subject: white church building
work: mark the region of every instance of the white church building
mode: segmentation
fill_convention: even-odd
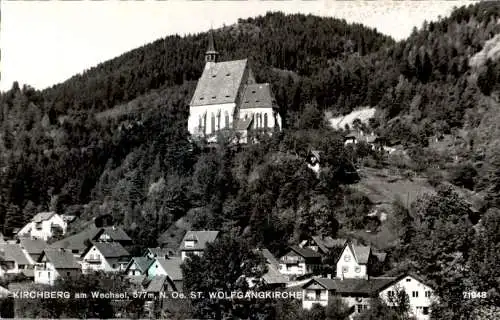
[[[190,104],[190,112],[188,122],[188,130],[192,136],[209,138],[214,136],[219,130],[233,130],[245,135],[252,130],[261,129],[269,132],[282,129],[282,121],[278,111],[278,106],[271,91],[270,83],[257,84],[247,59],[220,62],[216,61],[219,54],[215,49],[212,31],[210,31],[208,49],[205,55],[205,66]]]

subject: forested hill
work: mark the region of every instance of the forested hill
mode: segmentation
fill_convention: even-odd
[[[123,226],[138,246],[157,246],[159,240],[174,244],[185,229],[214,229],[236,234],[251,247],[264,246],[277,255],[306,237],[316,234],[383,240],[395,271],[417,270],[434,283],[443,299],[438,319],[477,319],[469,315],[481,305],[499,305],[500,202],[500,117],[498,99],[500,64],[496,54],[499,29],[500,3],[482,2],[455,10],[450,17],[425,24],[404,41],[397,42],[370,29],[331,18],[271,13],[216,30],[214,38],[222,60],[249,57],[258,82],[270,82],[287,125],[283,132],[258,144],[233,149],[222,143],[212,150],[190,142],[186,126],[189,100],[204,63],[207,34],[167,37],[104,63],[61,84],[40,92],[17,84],[0,96],[0,224],[7,235],[30,219],[37,212],[48,209],[79,215],[83,222],[103,213],[111,214],[116,223]],[[342,134],[327,127],[323,118],[324,111],[342,114],[361,106],[376,107],[376,117],[367,125],[380,136],[398,142],[402,151],[389,156],[375,151],[363,144],[345,148]],[[366,191],[387,187],[382,194],[396,185],[411,188],[423,179],[436,193],[421,196],[413,205],[396,200],[385,220],[366,217],[379,208]],[[309,149],[322,150],[322,174],[318,177],[305,165],[304,156]],[[473,213],[462,194],[484,195],[486,201]],[[488,291],[487,300],[464,302],[461,292]],[[361,181],[357,181],[353,164],[370,169],[361,171]]]
[[[285,15],[281,13],[270,13],[264,16],[240,20],[238,24],[215,30],[216,45],[221,54],[220,60],[250,58],[258,79],[269,78],[269,67],[291,70],[301,75],[309,76],[325,68],[330,64],[348,54],[357,53],[361,55],[376,51],[385,45],[392,44],[391,38],[358,24],[349,24],[344,20],[301,15]],[[168,86],[179,85],[187,81],[198,80],[204,65],[203,57],[207,47],[207,33],[185,36],[170,36],[126,53],[42,92],[50,107],[54,107],[58,113],[66,113],[68,109],[85,110],[93,109],[100,111],[137,97],[153,89]]]

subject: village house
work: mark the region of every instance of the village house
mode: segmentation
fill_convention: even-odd
[[[347,241],[346,239],[335,239],[330,236],[316,235],[317,236],[312,236],[308,239],[302,241],[299,246],[303,248],[307,248],[317,252],[324,256],[328,255],[331,251],[336,249],[340,251],[344,248]]]
[[[425,284],[425,281],[418,276],[413,274],[405,274],[396,278],[389,284],[381,288],[379,295],[384,302],[390,306],[396,306],[398,301],[395,298],[399,292],[404,291],[408,297],[409,301],[411,315],[415,317],[418,320],[426,320],[430,319],[431,306],[433,302],[437,301],[437,297],[435,297],[433,289],[429,285]]]
[[[333,299],[338,298],[342,300],[351,310],[351,319],[369,309],[372,301],[377,296],[390,306],[396,306],[398,301],[395,298],[399,292],[405,291],[409,299],[409,305],[411,314],[417,320],[428,320],[429,318],[431,305],[434,300],[434,290],[415,276],[408,274],[397,277],[380,277],[365,279],[344,279],[316,278],[312,279],[303,286],[302,305],[303,309],[311,309],[315,303],[326,307]]]
[[[35,273],[34,277],[35,283],[53,285],[56,280],[60,278],[71,279],[78,278],[81,274],[81,266],[70,252],[54,249],[45,249],[39,259],[35,268]]]
[[[29,258],[34,262],[38,261],[38,260],[41,255],[43,251],[47,246],[47,244],[44,240],[40,239],[24,238],[20,238],[19,240],[19,244],[22,249],[28,254]]]
[[[275,257],[269,250],[264,248],[265,249],[255,249],[254,252],[263,256],[267,270],[260,278],[248,278],[246,279],[250,287],[253,287],[258,284],[262,285],[269,289],[285,288],[289,278],[280,273],[279,268],[279,261]]]
[[[325,307],[334,299],[339,297],[351,310],[351,320],[353,315],[358,315],[368,309],[374,296],[376,296],[382,287],[390,283],[396,278],[390,277],[379,277],[381,278],[359,279],[347,279],[315,278],[303,285],[302,306],[305,309],[311,309],[315,303]]]
[[[137,276],[146,274],[147,270],[149,267],[154,261],[155,260],[148,257],[133,257],[130,261],[125,268],[124,272],[126,275],[133,276]]]
[[[183,276],[181,268],[182,260],[177,257],[173,257],[168,259],[162,258],[156,258],[152,264],[148,268],[146,272],[148,279],[154,279],[160,276],[165,276],[168,280],[168,284],[171,291],[182,291],[183,285]]]
[[[245,142],[249,129],[267,131],[280,130],[282,126],[277,104],[271,91],[270,85],[266,83],[257,84],[247,59],[219,62],[217,60],[219,54],[215,49],[213,34],[210,31],[208,48],[205,54],[205,66],[190,103],[190,111],[188,121],[188,130],[193,137],[213,137],[222,130],[235,130],[244,136],[240,142]]]
[[[321,265],[321,255],[313,250],[306,248],[301,248],[297,246],[292,246],[288,252],[279,259],[280,273],[285,275],[292,276],[302,276],[307,274],[311,274],[315,271],[317,267]]]
[[[0,274],[2,277],[9,273],[13,275],[22,273],[28,276],[33,276],[33,263],[28,256],[27,252],[23,251],[23,250],[19,244],[8,243],[0,244]]]
[[[175,251],[174,253],[173,250],[167,248],[163,248],[158,247],[154,248],[147,248],[146,253],[145,251],[144,256],[149,258],[150,259],[154,260],[156,258],[167,258],[170,256],[171,256],[175,255]]]
[[[65,238],[50,245],[51,248],[62,249],[72,252],[77,259],[80,259],[82,254],[87,249],[89,244],[95,242],[116,242],[122,245],[129,245],[132,243],[132,239],[128,236],[122,228],[114,226],[108,227],[98,227],[92,226],[78,233]]]
[[[181,243],[179,250],[181,253],[181,258],[183,261],[190,255],[199,255],[203,254],[207,244],[215,241],[220,231],[188,231],[185,235]]]
[[[384,263],[386,256],[386,254],[382,252],[375,252],[371,246],[366,246],[353,244],[351,241],[347,241],[336,263],[336,274],[337,278],[353,279],[367,279],[376,263]]]
[[[123,271],[130,260],[130,254],[120,243],[114,242],[96,242],[92,245],[82,254],[82,267],[83,273],[89,273],[97,271],[112,272],[116,272]]]
[[[35,215],[30,222],[21,229],[17,234],[18,237],[30,237],[36,239],[42,239],[46,241],[57,233],[64,235],[66,232],[68,224],[62,216],[54,212],[42,212]]]

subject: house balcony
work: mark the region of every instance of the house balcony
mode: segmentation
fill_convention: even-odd
[[[327,303],[328,301],[328,299],[327,298],[323,298],[313,297],[306,296],[302,299],[305,301],[308,301],[318,303]]]
[[[102,264],[102,259],[98,258],[88,258],[84,260],[85,263],[92,264]]]

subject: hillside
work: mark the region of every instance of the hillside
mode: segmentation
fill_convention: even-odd
[[[278,255],[303,239],[316,234],[341,235],[362,239],[388,251],[395,271],[418,271],[433,282],[443,298],[438,319],[455,319],[460,314],[467,316],[479,301],[462,301],[462,292],[471,290],[492,292],[482,305],[499,304],[498,269],[499,224],[497,208],[500,204],[500,155],[498,126],[500,62],[496,60],[495,38],[499,31],[500,4],[483,2],[455,10],[450,17],[426,24],[401,43],[365,27],[330,18],[274,13],[247,19],[214,32],[222,60],[249,57],[258,82],[270,82],[287,125],[281,133],[253,145],[232,147],[223,142],[214,147],[191,142],[186,127],[189,100],[202,67],[207,33],[183,37],[171,36],[127,53],[41,92],[14,84],[11,90],[0,95],[0,220],[3,234],[9,235],[42,209],[75,214],[84,222],[106,212],[124,227],[139,247],[157,246],[162,235],[175,245],[185,228],[218,230],[236,234],[250,247],[263,246]],[[371,106],[367,127],[383,139],[397,141],[400,152],[388,155],[361,144],[345,147],[342,131],[333,130],[324,117],[325,112],[338,115],[340,120],[362,106]],[[304,160],[309,150],[322,150],[320,176],[308,168]],[[367,216],[382,207],[387,215]]]

